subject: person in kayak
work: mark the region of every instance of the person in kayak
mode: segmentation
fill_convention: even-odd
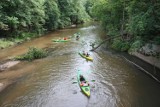
[[[86,54],[84,50],[82,54],[86,56]]]
[[[67,40],[66,36],[65,38],[64,36],[64,40]]]
[[[79,39],[79,35],[77,35],[76,38],[77,41]]]
[[[87,51],[86,57],[89,57],[90,56],[88,52]]]
[[[81,82],[85,81],[85,77],[84,79],[83,75],[80,75],[80,80]]]
[[[84,75],[80,75],[80,78],[81,84],[79,85],[84,86],[89,86],[88,82],[87,82],[83,76]]]
[[[79,40],[78,36],[77,38],[76,36],[76,40]]]

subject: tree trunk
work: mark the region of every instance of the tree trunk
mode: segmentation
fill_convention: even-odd
[[[124,33],[124,29],[125,17],[125,1],[124,1],[123,13],[122,20],[121,31],[121,35],[122,37]]]

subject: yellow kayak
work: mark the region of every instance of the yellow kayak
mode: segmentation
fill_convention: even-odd
[[[79,51],[79,55],[88,60],[93,61],[93,58],[92,57],[88,57],[84,55],[80,52]]]

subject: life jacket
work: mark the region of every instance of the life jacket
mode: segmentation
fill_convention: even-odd
[[[64,40],[67,40],[67,38],[64,38]]]

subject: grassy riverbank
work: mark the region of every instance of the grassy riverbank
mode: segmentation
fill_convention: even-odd
[[[23,42],[24,41],[31,40],[33,38],[38,37],[37,34],[33,33],[23,33],[21,36],[17,37],[12,37],[4,38],[0,38],[0,49],[2,49],[15,45]]]

